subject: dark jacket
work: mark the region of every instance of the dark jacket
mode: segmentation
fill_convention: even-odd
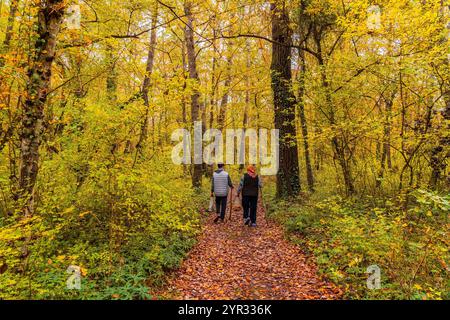
[[[246,173],[241,180],[238,191],[238,195],[241,191],[243,196],[250,196],[257,197],[259,193],[259,188],[263,188],[262,187],[261,181],[258,175],[254,178],[253,178],[248,174]]]

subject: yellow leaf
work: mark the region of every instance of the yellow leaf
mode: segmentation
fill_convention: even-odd
[[[418,284],[414,284],[414,286],[413,287],[417,290],[423,290],[423,288]]]

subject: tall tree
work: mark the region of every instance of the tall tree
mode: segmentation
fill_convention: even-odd
[[[106,83],[106,90],[108,99],[113,103],[117,102],[117,96],[118,78],[117,65],[117,61],[114,55],[114,47],[110,44],[108,44],[106,50],[106,61],[108,70],[107,74]]]
[[[438,66],[435,66],[435,69],[443,69],[442,74],[447,76],[441,76],[439,71],[437,73],[439,78],[441,79],[440,84],[440,89],[444,104],[444,107],[440,110],[441,115],[444,120],[444,129],[439,139],[439,143],[432,148],[430,162],[432,170],[429,186],[434,189],[437,187],[438,183],[442,177],[442,174],[447,167],[447,159],[450,158],[450,80],[448,76],[448,72],[450,64],[448,55],[446,56]],[[446,24],[446,37],[442,38],[441,42],[445,44],[449,42],[450,32],[450,24],[448,20],[448,15],[449,7],[445,8],[444,1],[441,1],[441,20],[442,24]],[[447,184],[450,185],[450,177],[447,177]]]
[[[380,168],[380,172],[376,181],[376,186],[377,188],[381,187],[381,184],[384,177],[385,169],[387,163],[388,169],[392,169],[391,144],[392,118],[392,109],[396,93],[395,89],[391,92],[381,94],[382,97],[379,99],[384,102],[385,108],[384,112],[385,114],[385,118],[384,129],[381,154]]]
[[[185,36],[187,56],[188,63],[189,77],[195,84],[191,97],[191,115],[192,127],[194,128],[195,122],[200,121],[200,111],[201,111],[199,99],[200,99],[200,94],[197,86],[200,81],[199,74],[198,76],[194,36],[194,18],[192,12],[193,3],[189,0],[184,3],[185,16],[187,17],[187,22],[185,26]],[[192,185],[196,188],[201,186],[203,166],[194,162],[192,166]]]
[[[16,16],[18,9],[19,0],[11,0],[7,26],[3,43],[3,50],[8,50],[10,46],[13,34],[13,32]]]
[[[59,33],[65,11],[64,0],[49,0],[39,2],[36,30],[36,38],[33,49],[30,66],[27,73],[28,78],[26,99],[23,105],[22,131],[20,135],[21,145],[20,149],[21,155],[19,186],[21,191],[22,196],[25,200],[24,213],[28,216],[34,214],[34,197],[33,192],[37,177],[39,168],[39,147],[41,143],[44,115],[44,108],[49,91],[52,72],[52,66],[56,53],[57,37]]]
[[[303,138],[303,142],[305,162],[307,181],[308,185],[308,189],[312,192],[314,191],[314,175],[312,167],[310,151],[309,135],[308,130],[308,125],[305,112],[305,106],[306,84],[305,79],[306,67],[306,63],[305,54],[303,50],[299,50],[299,65],[300,69],[298,75],[298,112],[300,120],[300,124]]]
[[[149,116],[150,112],[150,106],[149,93],[151,85],[151,77],[153,72],[154,64],[155,53],[157,41],[157,29],[158,11],[158,7],[156,3],[152,15],[152,19],[150,40],[147,59],[146,67],[146,71],[141,91],[141,94],[144,102],[145,110],[145,115],[142,121],[140,133],[138,142],[136,146],[138,151],[142,150],[143,145],[147,139],[148,135]]]
[[[314,192],[314,175],[311,161],[309,137],[308,129],[308,125],[305,113],[306,80],[306,71],[307,65],[305,51],[300,48],[298,50],[298,60],[299,70],[297,78],[298,82],[298,111],[303,140],[305,163],[308,188],[312,192]],[[298,17],[298,33],[302,42],[306,42],[308,37],[309,22],[307,18],[304,14],[306,7],[305,1],[301,1],[301,11]]]
[[[225,127],[225,119],[226,121],[228,103],[230,99],[231,74],[231,70],[232,60],[231,56],[227,56],[227,65],[226,69],[227,75],[224,84],[224,88],[225,92],[222,96],[220,104],[220,109],[217,116],[218,126],[219,130],[223,130]]]
[[[280,136],[279,171],[277,175],[277,196],[282,197],[297,196],[300,190],[299,163],[297,143],[297,136],[295,122],[295,108],[296,100],[292,88],[291,50],[292,46],[292,31],[290,27],[290,21],[285,0],[279,0],[271,3],[272,21],[272,53],[271,76],[275,115],[275,127],[280,130]]]

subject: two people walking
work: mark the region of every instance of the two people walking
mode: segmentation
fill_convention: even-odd
[[[242,193],[242,203],[244,224],[256,228],[257,210],[259,190],[263,187],[260,179],[256,172],[255,166],[249,166],[246,173],[241,179],[237,193],[239,198]],[[224,221],[227,207],[227,201],[230,190],[235,190],[229,174],[224,169],[224,164],[218,164],[218,170],[214,172],[211,185],[211,197],[215,196],[217,218],[213,221],[216,223]]]

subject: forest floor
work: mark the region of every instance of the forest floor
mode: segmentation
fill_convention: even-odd
[[[180,268],[169,277],[168,284],[163,292],[158,294],[162,299],[211,300],[290,300],[313,299],[339,299],[342,294],[340,289],[319,277],[312,257],[302,252],[301,248],[285,239],[282,227],[272,222],[267,223],[262,206],[258,208],[258,225],[255,229],[243,225],[242,210],[235,200],[230,222],[228,209],[225,223],[213,224],[216,213],[211,213],[205,222],[202,234],[198,243],[192,250]]]

